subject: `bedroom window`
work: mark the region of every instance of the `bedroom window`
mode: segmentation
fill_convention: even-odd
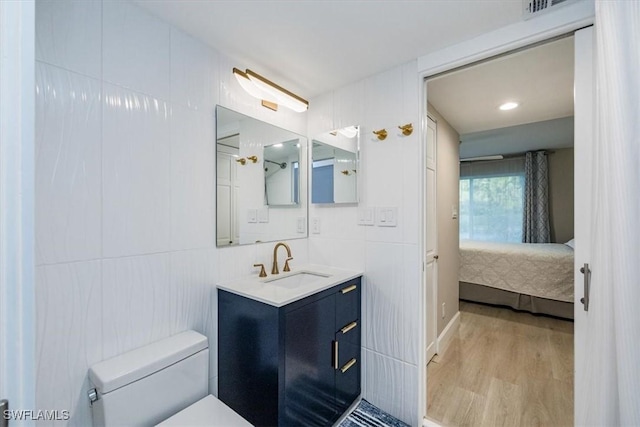
[[[521,159],[511,159],[492,162],[483,162],[479,164],[461,164],[459,219],[460,220],[460,239],[490,241],[513,242],[522,242],[523,203],[524,197],[524,167]]]

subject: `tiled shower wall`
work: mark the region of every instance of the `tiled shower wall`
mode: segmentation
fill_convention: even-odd
[[[210,389],[216,393],[217,325],[215,282],[251,273],[253,262],[267,262],[274,244],[215,249],[215,132],[214,107],[218,104],[306,135],[306,114],[267,111],[240,89],[231,74],[232,66],[244,67],[126,1],[37,1],[36,6],[37,72],[36,153],[37,408],[71,410],[69,425],[91,426],[87,371],[93,363],[186,329],[194,329],[208,335],[211,350]],[[307,262],[307,240],[290,241],[297,264]]]
[[[420,289],[422,269],[420,251],[421,171],[420,167],[419,108],[420,90],[416,62],[413,61],[311,100],[308,127],[309,137],[350,125],[360,125],[359,204],[336,206],[310,205],[309,219],[320,218],[320,234],[309,234],[309,255],[314,262],[348,268],[356,267],[365,271],[363,290],[363,397],[411,425],[418,425],[419,373]],[[395,206],[398,210],[397,227],[358,226],[358,209]],[[397,126],[413,123],[414,131],[411,136],[403,136]],[[378,140],[373,130],[387,129],[389,136],[383,141]]]

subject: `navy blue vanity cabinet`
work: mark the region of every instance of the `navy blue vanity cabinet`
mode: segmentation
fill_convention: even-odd
[[[360,394],[360,311],[361,279],[357,278],[281,307],[276,307],[220,289],[218,291],[218,398],[256,426],[331,426]]]

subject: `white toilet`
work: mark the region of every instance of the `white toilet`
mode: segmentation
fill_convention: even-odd
[[[207,338],[194,331],[186,331],[181,333],[95,364],[89,369],[89,378],[95,388],[89,392],[94,426],[146,426],[159,425],[164,427],[173,426],[221,426],[228,427],[252,425],[223,403],[213,396],[208,394],[209,362],[209,352]]]

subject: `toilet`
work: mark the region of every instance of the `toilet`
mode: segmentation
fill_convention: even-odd
[[[89,379],[94,388],[88,392],[91,403],[93,423],[95,427],[126,426],[198,426],[243,427],[252,425],[215,397],[209,394],[208,388],[209,370],[209,352],[207,338],[196,331],[186,331],[181,333],[136,349],[93,365],[89,371]]]

